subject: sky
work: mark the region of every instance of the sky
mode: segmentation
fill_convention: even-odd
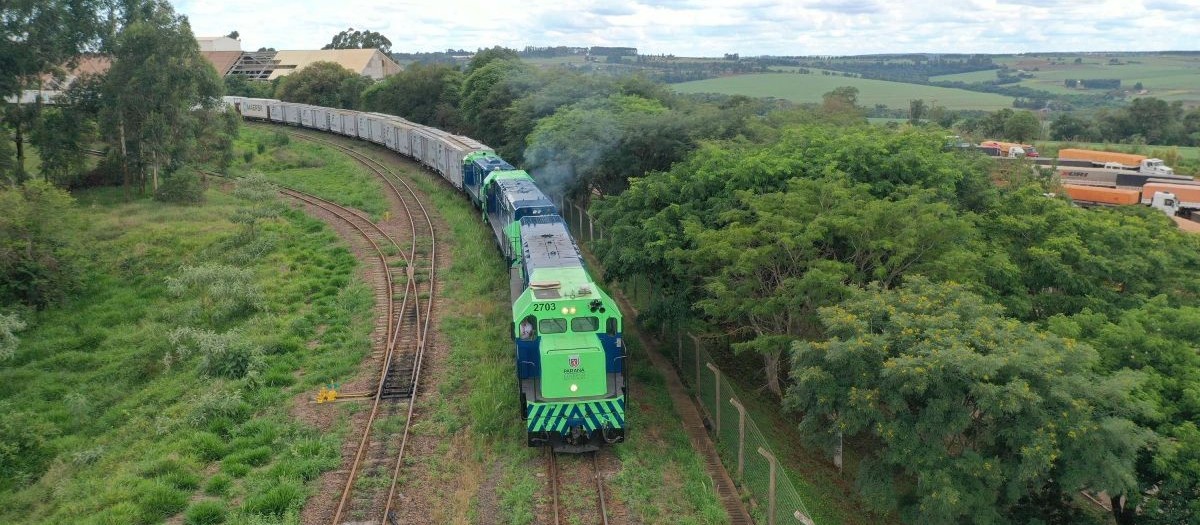
[[[440,0],[172,0],[177,11],[188,16],[196,36],[220,36],[237,29],[245,49],[319,49],[345,28],[376,30],[392,40],[394,52],[471,50],[498,45],[514,48],[554,45],[638,47],[641,54],[673,54],[678,56],[761,55],[842,55],[914,52],[943,53],[1014,53],[1044,51],[1135,51],[1200,49],[1200,0],[790,0],[671,0],[649,1],[627,0]]]

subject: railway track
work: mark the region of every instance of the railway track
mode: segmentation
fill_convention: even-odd
[[[553,525],[561,525],[579,522],[575,520],[571,520],[563,502],[564,498],[563,489],[571,483],[589,484],[585,480],[587,476],[566,476],[571,479],[564,479],[557,455],[550,447],[546,447],[548,476],[552,495]],[[609,525],[610,520],[604,487],[604,482],[597,452],[587,453],[589,459],[577,461],[578,457],[571,457],[572,468],[578,469],[583,462],[591,465],[590,470],[596,496],[597,524],[602,525]],[[590,489],[579,489],[589,493]]]
[[[405,272],[404,289],[399,309],[390,309],[387,315],[390,320],[379,381],[373,396],[372,408],[365,425],[340,498],[331,520],[331,524],[363,523],[363,519],[372,516],[377,518],[364,523],[397,524],[395,514],[398,482],[404,462],[416,406],[422,366],[436,289],[436,235],[431,215],[419,195],[410,184],[383,163],[353,148],[322,138],[290,130],[284,130],[291,137],[328,146],[346,154],[375,174],[398,203],[403,216],[395,220],[407,225],[408,245],[405,253],[399,252]],[[393,262],[386,260],[388,249],[378,250],[388,283],[393,283]],[[389,309],[395,306],[398,286],[388,284]],[[386,480],[387,490],[382,500],[371,491],[380,489],[379,480]],[[398,418],[402,418],[401,429],[394,429]],[[388,234],[368,220],[379,233]],[[355,217],[366,218],[349,211]]]

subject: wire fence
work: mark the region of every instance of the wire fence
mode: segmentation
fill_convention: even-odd
[[[662,352],[674,366],[682,381],[692,389],[710,425],[710,435],[717,444],[731,475],[742,490],[749,493],[756,504],[755,517],[768,525],[800,524],[814,525],[811,515],[784,469],[780,465],[770,444],[740,400],[746,398],[740,388],[725,375],[715,363],[709,351],[727,350],[726,341],[683,330],[664,328],[658,333],[660,341],[664,341]],[[604,238],[604,234],[584,207],[564,198],[559,198],[560,210],[581,247],[586,248],[593,242]],[[615,285],[622,289],[627,300],[639,311],[650,305],[660,288],[650,279],[636,278]]]

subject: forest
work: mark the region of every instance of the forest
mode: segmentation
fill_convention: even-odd
[[[1200,314],[1200,238],[1183,234],[1162,213],[1146,208],[1082,209],[1057,196],[1056,182],[1018,164],[1003,168],[979,156],[943,151],[946,131],[935,125],[869,126],[852,87],[827,92],[821,103],[799,106],[738,96],[684,96],[643,75],[601,75],[528,65],[515,51],[497,47],[479,51],[467,65],[419,64],[377,83],[333,65],[314,65],[270,86],[221,79],[200,57],[187,22],[162,2],[136,2],[112,12],[117,28],[94,23],[108,15],[97,1],[83,18],[76,2],[54,2],[57,23],[80,23],[38,43],[0,39],[4,67],[0,82],[5,94],[15,93],[87,50],[114,58],[108,74],[79,81],[64,105],[7,104],[0,157],[0,222],[0,370],[28,362],[20,335],[59,306],[81,299],[87,256],[71,233],[74,202],[64,189],[107,184],[175,203],[202,199],[196,167],[220,170],[231,163],[237,116],[209,110],[223,93],[279,96],[284,100],[385,112],[475,137],[532,173],[549,192],[584,199],[608,234],[596,247],[608,281],[653,277],[664,289],[641,319],[648,325],[695,323],[732,341],[729,358],[754,371],[746,378],[775,397],[808,447],[824,452],[842,438],[867,451],[852,481],[865,507],[910,523],[1104,523],[1083,508],[1080,491],[1106,498],[1118,525],[1200,523]],[[196,364],[206,379],[250,382],[255,396],[271,396],[264,355],[300,344],[269,335],[287,319],[264,315],[263,289],[237,285],[242,274],[227,263],[223,268],[187,267],[144,293],[214,297],[220,318],[203,313],[203,297],[180,306],[196,326],[172,336],[182,349],[218,345],[231,359]],[[50,414],[6,408],[0,416],[0,489],[37,479],[49,471],[57,436],[87,423],[66,410]],[[1163,140],[1190,133],[1191,116],[1166,105],[1178,126],[1154,132],[1127,114],[1165,109],[1152,101],[1112,112],[1095,122],[1129,122],[1127,131]],[[242,398],[213,398],[203,416],[230,427],[254,423]],[[294,468],[305,469],[304,452],[327,460],[328,442],[282,429],[293,440]],[[257,344],[213,339],[206,330],[243,322]],[[23,0],[5,28],[38,22],[38,2]],[[79,156],[83,145],[101,145],[107,156],[93,169]],[[303,218],[290,216],[277,235],[311,235]],[[40,155],[40,182],[26,168],[25,136]],[[253,208],[233,216],[251,229],[260,215],[280,212]],[[344,279],[344,252],[320,253]],[[175,467],[147,464],[146,477]],[[163,333],[142,334],[169,348]],[[326,302],[361,301],[325,293]]]

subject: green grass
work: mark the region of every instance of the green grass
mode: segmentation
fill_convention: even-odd
[[[952,109],[962,109],[995,110],[1012,107],[1012,97],[954,89],[886,81],[815,74],[764,73],[731,76],[671,85],[678,91],[684,93],[715,93],[738,94],[756,97],[774,97],[800,103],[821,102],[823,94],[841,86],[853,86],[860,90],[858,98],[859,104],[869,107],[879,104],[894,108],[907,108],[912,99],[924,99],[927,103],[940,105]]]
[[[342,205],[362,210],[377,218],[389,207],[380,181],[364,167],[338,150],[300,139],[288,138],[281,129],[263,125],[243,125],[239,139],[235,143],[235,162],[230,171],[233,175],[243,175],[252,171],[260,172],[273,182],[327,199]]]
[[[1084,93],[1100,93],[1104,90],[1085,90],[1066,88],[1064,81],[1068,79],[1087,79],[1118,78],[1122,80],[1122,89],[1131,90],[1140,81],[1148,92],[1145,96],[1152,96],[1171,101],[1178,100],[1190,103],[1200,103],[1200,57],[1195,56],[1147,55],[1132,56],[1124,55],[1111,57],[1103,55],[1054,55],[1055,61],[1046,56],[1006,56],[994,58],[997,63],[1032,73],[1035,78],[1023,80],[1020,85],[1059,94]],[[978,82],[994,80],[996,75],[994,70],[933,77],[933,81],[951,81]],[[1117,58],[1121,64],[1109,64],[1109,58]],[[1076,57],[1083,59],[1081,64],[1073,63]]]
[[[298,505],[313,491],[312,479],[340,464],[340,436],[346,432],[344,422],[324,433],[291,419],[292,397],[305,396],[318,385],[351,375],[369,350],[373,313],[372,291],[354,278],[358,263],[324,224],[291,209],[259,224],[253,237],[230,219],[239,209],[253,204],[212,189],[201,206],[172,206],[145,199],[123,202],[119,188],[78,192],[80,225],[74,236],[82,255],[84,287],[69,304],[29,315],[16,357],[0,365],[0,417],[32,424],[45,441],[28,452],[39,460],[33,469],[0,473],[0,523],[156,523],[183,513],[184,522],[212,522],[216,504],[224,508],[231,523],[268,517],[287,523],[298,523]],[[210,323],[192,313],[204,310],[201,294],[171,295],[165,283],[184,267],[216,264],[245,269],[262,297],[261,307]],[[200,356],[179,356],[168,334],[183,326],[230,334],[257,350],[251,375],[224,378],[201,372]],[[273,386],[264,380],[273,373],[296,377],[288,386]],[[188,507],[188,501],[204,494],[218,502]],[[318,336],[317,325],[329,327]]]

